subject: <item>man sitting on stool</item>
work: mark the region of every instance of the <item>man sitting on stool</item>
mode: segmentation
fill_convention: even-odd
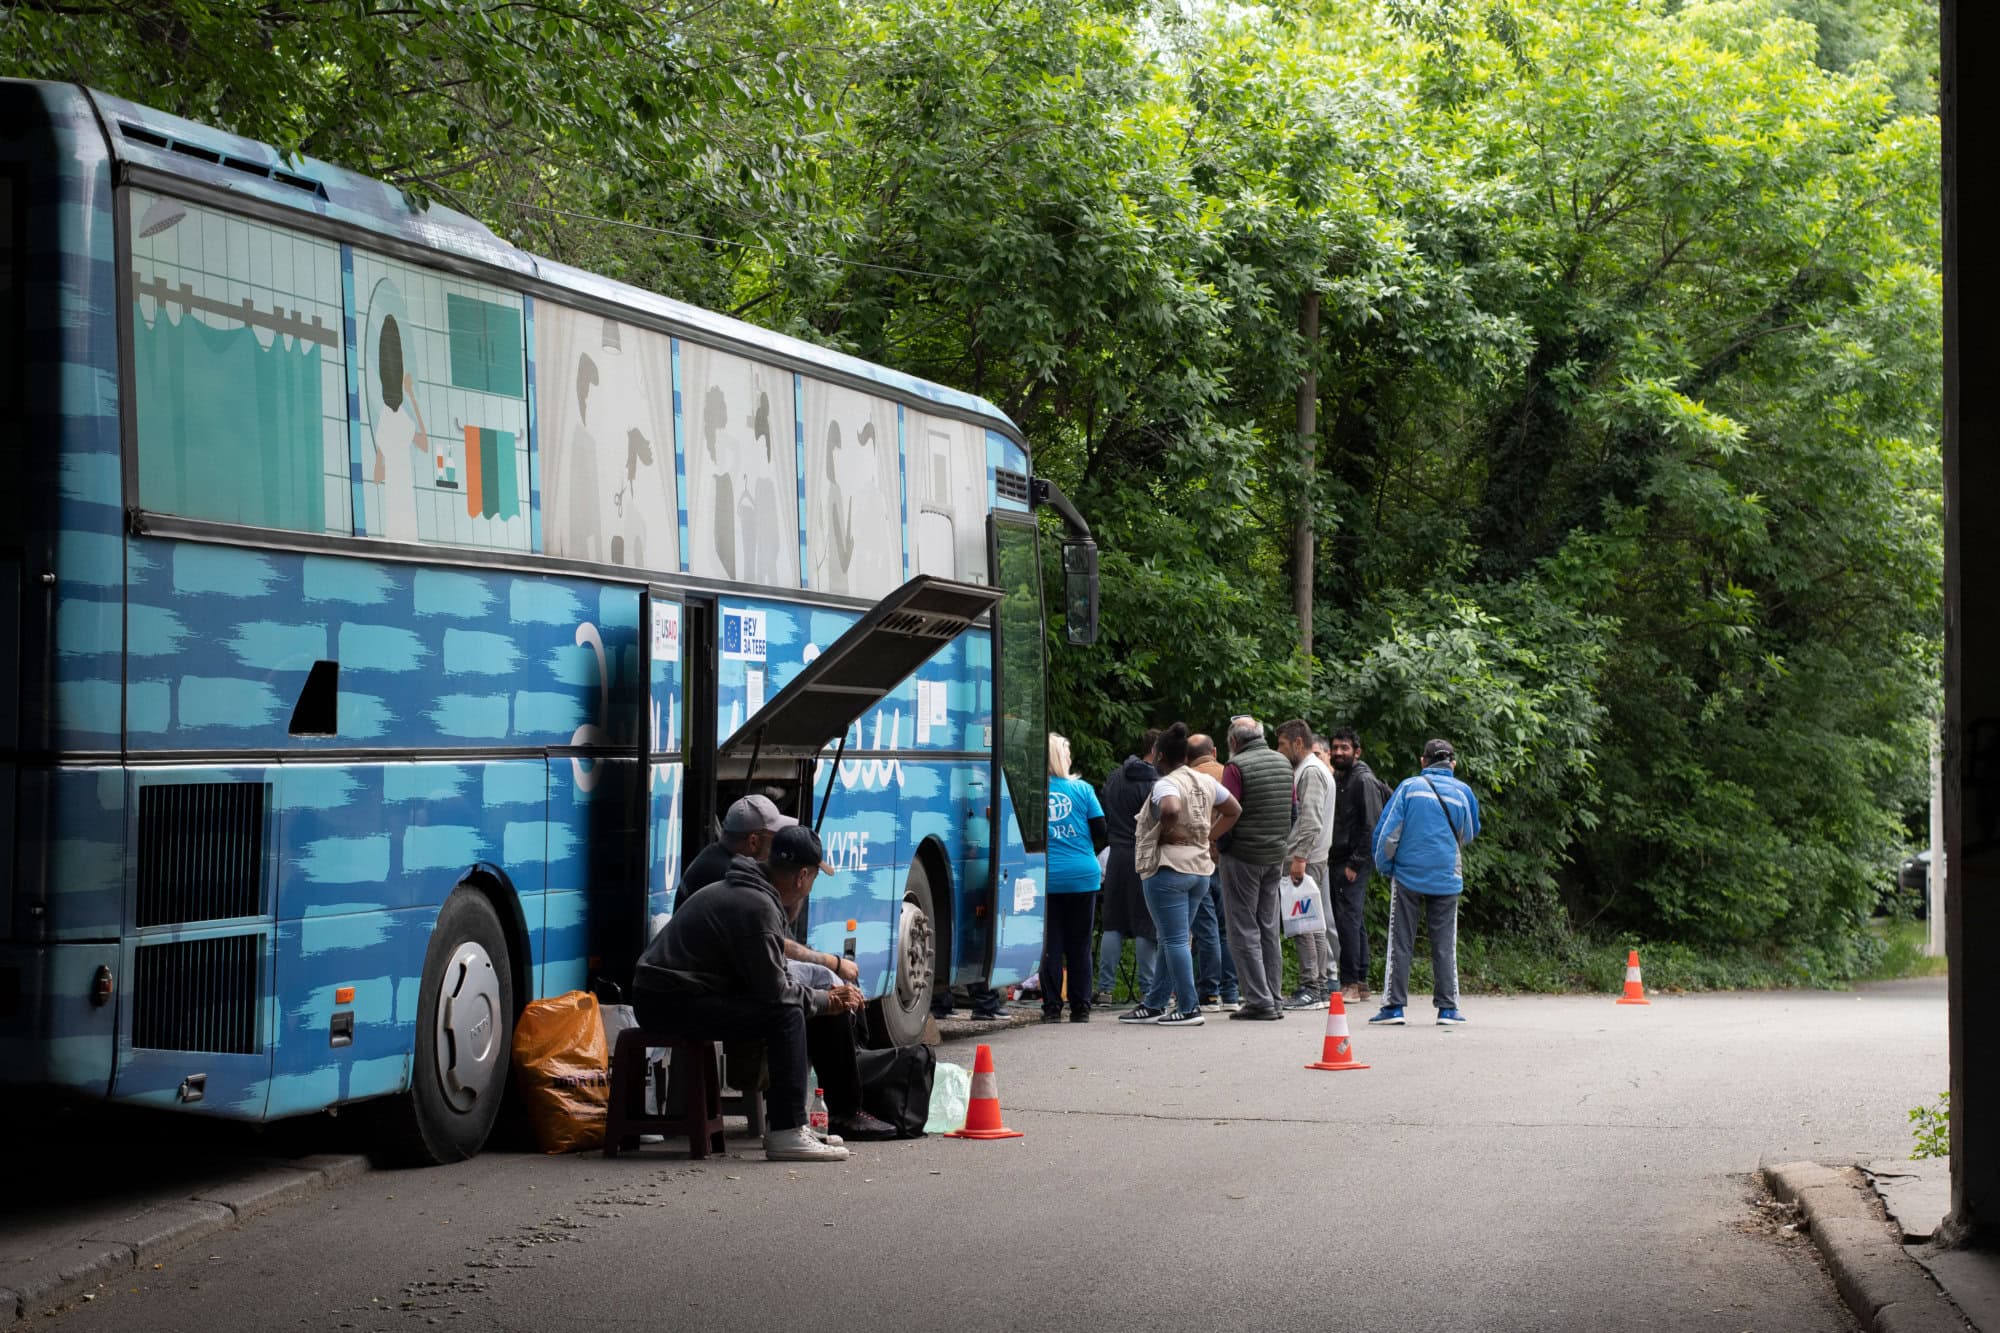
[[[863,1110],[853,1017],[846,1012],[829,1012],[808,1020],[806,1028],[807,1055],[825,1091],[833,1140],[886,1140],[898,1137],[894,1127]],[[705,887],[722,881],[737,855],[762,862],[769,860],[775,839],[798,824],[763,796],[751,795],[734,802],[725,815],[722,841],[705,848],[689,865],[677,890],[677,912]],[[787,935],[781,943],[794,980],[807,988],[822,991],[842,983],[852,986],[859,978],[854,960],[813,950]],[[719,847],[734,848],[734,855],[714,855]]]
[[[769,1077],[765,1147],[767,1159],[785,1161],[839,1161],[848,1159],[847,1148],[819,1142],[806,1127],[807,1021],[809,1017],[858,1013],[864,998],[851,983],[816,991],[799,984],[786,961],[787,923],[806,898],[823,860],[820,842],[810,829],[794,825],[780,830],[772,840],[769,867],[747,857],[735,857],[722,881],[691,897],[649,944],[637,966],[634,984],[635,1011],[642,1027],[705,1040],[761,1040],[765,1045]]]

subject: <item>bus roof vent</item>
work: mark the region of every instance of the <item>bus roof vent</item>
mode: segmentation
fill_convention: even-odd
[[[327,198],[324,185],[308,177],[221,152],[191,141],[178,139],[132,122],[120,121],[118,126],[123,137],[145,146],[191,158],[311,194],[322,201]]]

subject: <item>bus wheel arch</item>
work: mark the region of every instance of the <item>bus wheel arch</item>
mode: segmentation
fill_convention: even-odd
[[[505,905],[512,896],[490,877],[473,874],[460,881],[440,909],[427,946],[420,982],[409,1089],[380,1104],[381,1152],[392,1161],[416,1165],[465,1160],[477,1154],[491,1132],[509,1083],[511,1040],[523,992],[517,986],[519,947],[511,940]]]
[[[459,881],[458,890],[475,890],[487,897],[500,919],[508,950],[513,988],[512,1018],[517,1018],[521,1010],[535,995],[531,941],[518,893],[504,870],[490,863],[480,862],[471,867]]]
[[[883,1046],[910,1045],[921,1040],[929,1017],[932,997],[949,986],[951,967],[951,887],[949,863],[936,839],[925,839],[911,859],[893,931],[891,988],[870,1006],[874,1037]],[[928,966],[918,969],[926,975],[916,976],[904,965],[908,953],[927,958]]]

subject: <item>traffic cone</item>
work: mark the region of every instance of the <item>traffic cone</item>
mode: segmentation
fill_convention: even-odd
[[[1634,949],[1629,951],[1623,995],[1615,1003],[1622,1005],[1646,1005],[1651,1002],[1646,998],[1641,978],[1641,971],[1638,951]]]
[[[1369,1065],[1354,1061],[1344,1002],[1338,989],[1330,992],[1327,1014],[1327,1023],[1321,1060],[1304,1066],[1308,1069],[1337,1070],[1368,1069]]]
[[[997,1091],[997,1078],[989,1045],[981,1043],[976,1050],[966,1123],[963,1129],[947,1132],[945,1136],[969,1139],[999,1139],[1023,1137],[1021,1132],[1004,1127]]]

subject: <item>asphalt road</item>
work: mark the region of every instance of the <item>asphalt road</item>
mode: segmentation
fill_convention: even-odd
[[[749,1144],[699,1166],[664,1148],[634,1160],[493,1153],[456,1168],[373,1174],[176,1256],[156,1273],[45,1323],[69,1333],[117,1329],[822,1329],[1014,1329],[1653,1330],[1822,1330],[1854,1328],[1808,1243],[1761,1223],[1750,1175],[1762,1161],[1901,1157],[1909,1147],[1906,1111],[1945,1086],[1946,1010],[1942,980],[1852,992],[1661,997],[1649,1008],[1616,1007],[1606,998],[1471,998],[1466,1028],[1355,1029],[1362,1072],[1316,1073],[1321,1016],[1170,1031],[1097,1022],[1016,1030],[994,1040],[1005,1118],[1025,1139],[863,1145],[846,1165],[768,1165]],[[945,1056],[970,1064],[971,1047],[952,1045]]]

